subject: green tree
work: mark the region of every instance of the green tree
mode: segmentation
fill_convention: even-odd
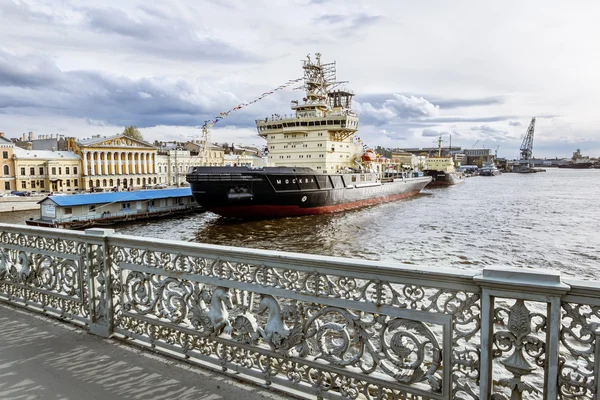
[[[139,140],[144,140],[143,136],[139,130],[136,126],[129,126],[124,129],[123,134],[123,135]]]

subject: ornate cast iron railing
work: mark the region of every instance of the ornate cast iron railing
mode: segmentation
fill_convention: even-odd
[[[423,399],[597,399],[600,350],[596,345],[600,330],[600,282],[561,280],[557,273],[527,269],[488,269],[472,271],[415,268],[369,261],[157,240],[114,234],[113,230],[91,229],[81,232],[0,224],[0,300],[68,319],[87,327],[93,334],[130,340],[193,362],[214,367],[314,398]]]

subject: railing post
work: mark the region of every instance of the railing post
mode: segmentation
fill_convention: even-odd
[[[494,360],[493,353],[496,339],[502,344],[501,353],[500,368],[504,368],[501,375],[512,374],[512,378],[499,380],[498,385],[512,391],[510,399],[522,399],[527,397],[527,393],[538,389],[528,383],[527,378],[537,367],[533,362],[534,356],[526,350],[533,349],[538,345],[536,335],[539,330],[546,332],[543,340],[545,357],[544,372],[543,398],[547,400],[557,399],[561,315],[561,298],[571,287],[561,281],[560,275],[557,271],[516,268],[486,268],[474,279],[482,288],[482,314],[480,382],[480,399],[489,399],[494,394],[493,379]],[[494,320],[500,318],[501,312],[509,322],[494,333]],[[496,298],[512,300],[517,301],[509,308],[496,305]],[[546,307],[545,316],[534,309],[530,310],[525,302],[539,303],[530,307]],[[535,325],[534,318],[538,323],[540,318],[545,318],[543,324]]]
[[[89,285],[89,314],[90,318],[89,325],[90,333],[104,337],[109,337],[112,333],[113,320],[112,299],[110,265],[110,255],[108,243],[108,237],[116,232],[112,229],[91,228],[85,230],[85,234],[95,238],[102,238],[102,244],[98,244],[88,243],[87,262],[86,266]]]

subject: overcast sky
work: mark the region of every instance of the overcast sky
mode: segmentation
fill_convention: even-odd
[[[439,134],[456,146],[498,149],[499,157],[515,158],[532,116],[537,117],[533,154],[538,157],[570,156],[577,147],[587,156],[600,156],[600,56],[598,52],[600,1],[527,1],[287,0],[172,0],[165,2],[118,0],[88,1],[0,0],[0,129],[12,138],[30,130],[38,134],[55,133],[84,138],[94,134],[109,135],[121,132],[126,125],[140,126],[147,140],[197,139],[201,122],[301,75],[301,61],[308,53],[321,52],[323,61],[336,61],[338,78],[349,81],[347,87],[356,93],[354,107],[360,117],[360,137],[370,146],[403,147],[433,147]],[[300,91],[287,89],[233,114],[214,127],[211,140],[264,145],[256,133],[253,120],[275,113],[289,114],[289,101],[303,97]]]

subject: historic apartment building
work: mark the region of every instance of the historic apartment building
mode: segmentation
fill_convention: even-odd
[[[189,150],[171,149],[160,151],[157,157],[157,174],[159,183],[171,186],[182,186],[187,185],[186,175],[189,168],[195,166],[202,166],[202,158],[196,155],[192,155]]]
[[[45,192],[68,192],[81,190],[82,188],[80,157],[72,152],[67,151],[45,150],[27,150],[17,147],[13,148],[13,159],[15,175],[15,190]]]
[[[205,166],[224,166],[224,148],[217,146],[211,145],[205,155],[206,159]],[[202,151],[202,146],[201,142],[197,141],[193,141],[184,144],[184,149],[189,150],[192,157],[197,157],[202,163],[202,154],[199,153]]]
[[[13,156],[14,145],[12,141],[5,137],[4,132],[0,132],[0,150],[2,154],[0,160],[0,190],[7,191],[16,190],[15,181],[15,176]]]
[[[82,169],[83,189],[90,191],[95,191],[116,189],[120,191],[138,189],[159,183],[156,172],[157,148],[146,142],[120,134],[115,136],[105,137],[96,135],[91,138],[83,139],[69,138],[67,147],[81,157]]]

